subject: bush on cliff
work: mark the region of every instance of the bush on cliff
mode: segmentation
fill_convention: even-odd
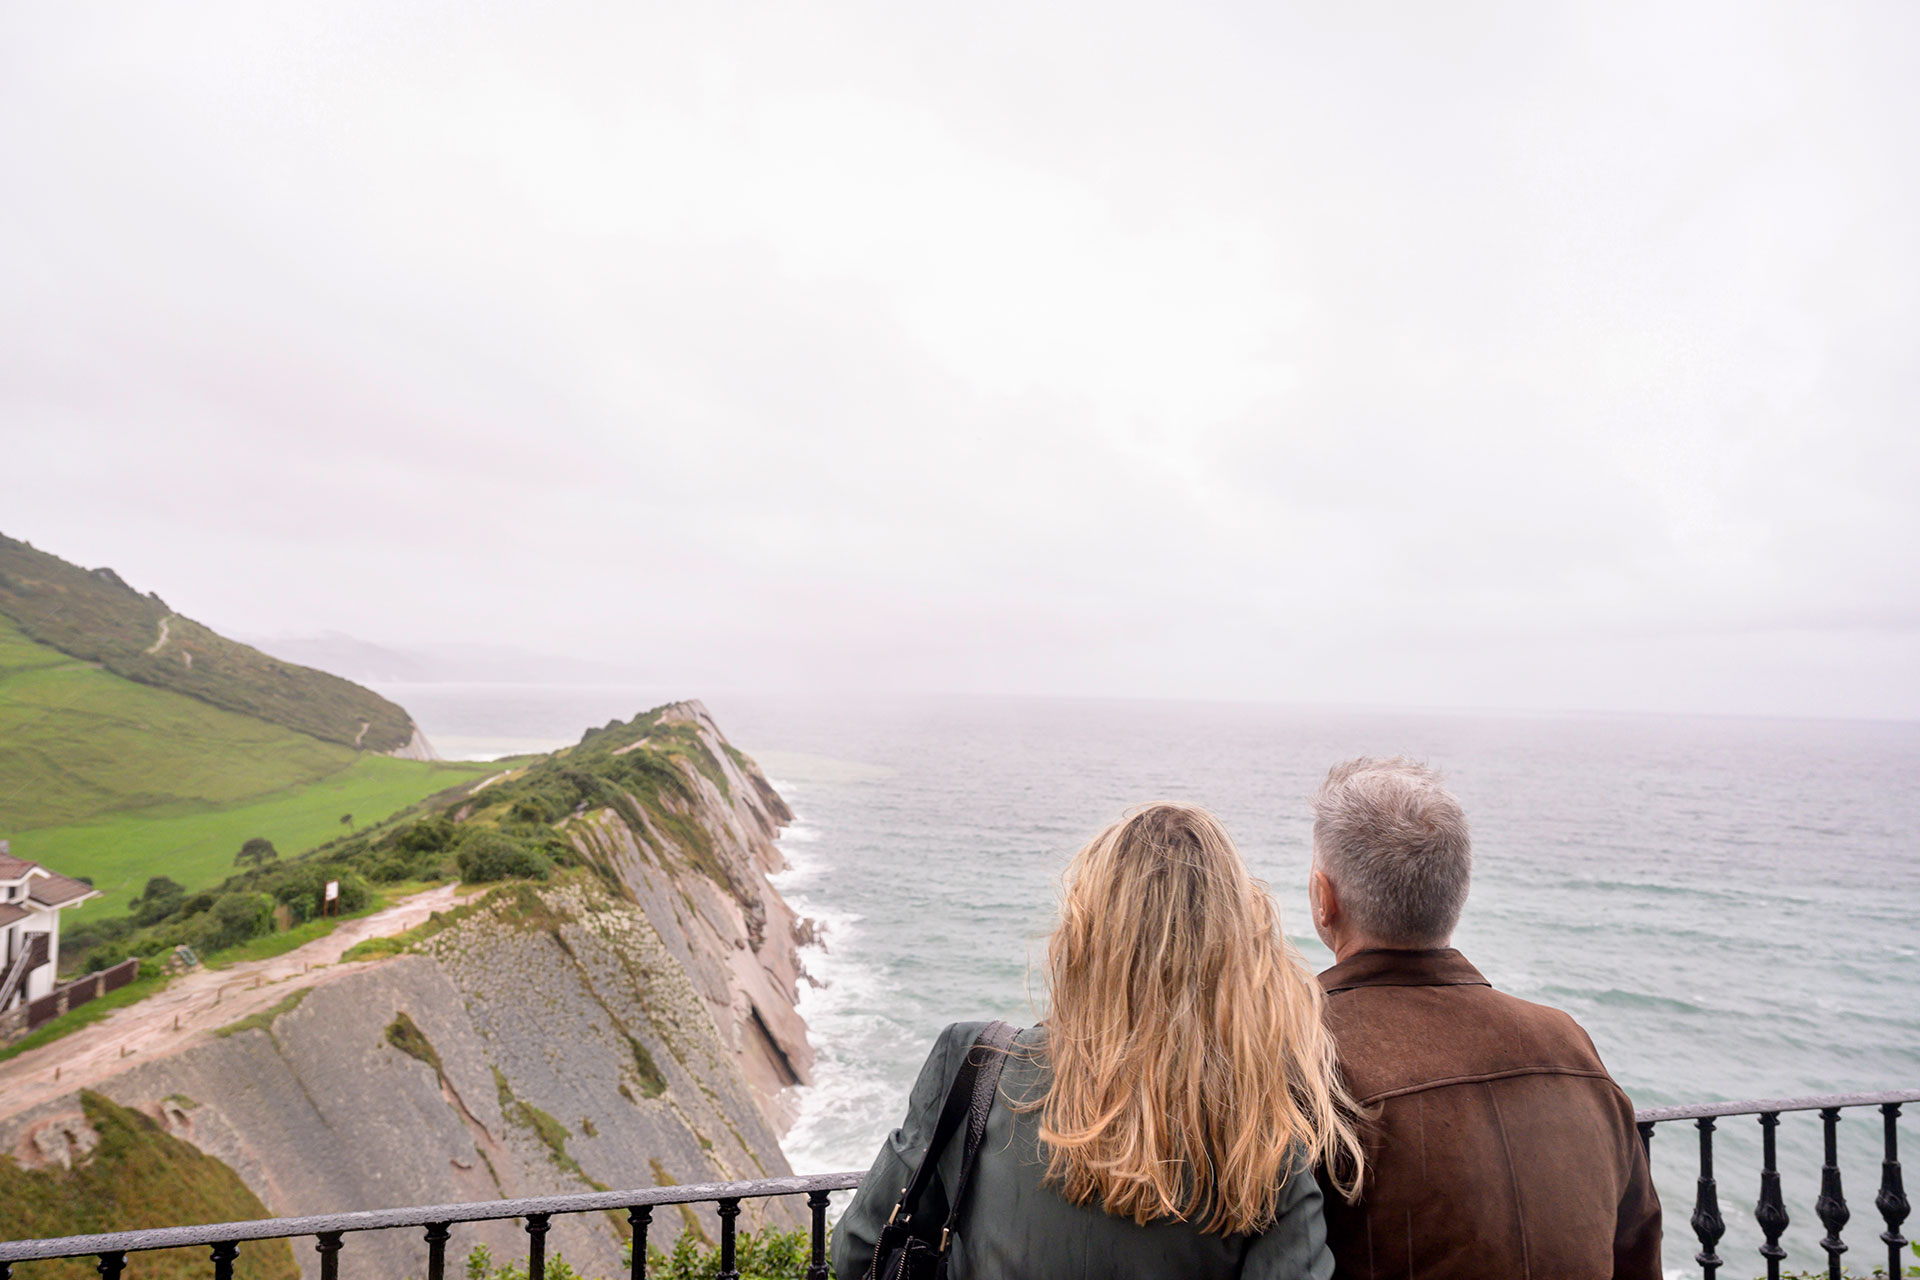
[[[735,1266],[741,1280],[803,1280],[811,1261],[810,1238],[805,1231],[770,1229],[737,1233]],[[682,1231],[670,1253],[649,1245],[647,1275],[655,1280],[710,1280],[719,1273],[719,1247],[693,1230]],[[525,1265],[512,1260],[497,1264],[489,1249],[484,1244],[470,1250],[464,1268],[468,1280],[528,1280]],[[547,1280],[585,1280],[557,1254],[546,1263]],[[632,1244],[629,1240],[623,1247],[623,1260],[630,1269]]]
[[[511,878],[547,879],[553,862],[544,854],[499,831],[476,831],[462,841],[457,854],[457,861],[462,879],[472,883]]]
[[[372,890],[363,878],[334,864],[292,863],[266,873],[254,884],[287,908],[294,923],[301,923],[319,916],[323,909],[325,884],[336,880],[339,886],[338,913],[345,914],[360,910],[372,901]]]
[[[223,895],[214,902],[211,909],[197,923],[188,941],[197,952],[209,953],[247,941],[273,930],[273,899],[265,894],[249,892],[232,892]]]

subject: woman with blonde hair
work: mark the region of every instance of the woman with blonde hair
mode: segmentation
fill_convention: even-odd
[[[1324,1278],[1331,1274],[1315,1168],[1346,1198],[1357,1194],[1363,1158],[1322,1018],[1322,990],[1284,939],[1276,905],[1212,814],[1193,806],[1155,803],[1108,827],[1077,853],[1067,870],[1060,918],[1047,946],[1050,1010],[1044,1023],[997,1042],[981,1023],[958,1023],[943,1031],[912,1090],[904,1123],[890,1135],[834,1233],[834,1273],[841,1280],[888,1276],[899,1263],[902,1224],[916,1224],[920,1266],[949,1276],[1020,1280],[1026,1276]],[[928,1169],[916,1179],[933,1138],[943,1130]]]

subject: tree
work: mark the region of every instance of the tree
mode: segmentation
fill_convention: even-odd
[[[342,815],[339,820],[342,825],[347,825],[351,831],[353,825],[353,816],[350,812]]]
[[[136,922],[143,926],[152,924],[173,913],[185,899],[185,888],[167,876],[156,876],[148,880],[141,894],[133,903]]]
[[[258,868],[278,859],[279,855],[277,850],[270,840],[263,837],[255,837],[247,840],[235,857],[235,865]]]

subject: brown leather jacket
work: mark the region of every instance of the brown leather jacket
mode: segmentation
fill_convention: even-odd
[[[1661,1213],[1628,1099],[1607,1073],[1587,1035],[1567,1013],[1497,992],[1458,950],[1359,952],[1319,975],[1329,997],[1327,1018],[1347,1082],[1359,1101],[1378,1109],[1367,1129],[1368,1166],[1361,1201],[1350,1206],[1329,1186],[1324,1197],[1329,1239],[1340,1280],[1607,1280],[1660,1280]]]

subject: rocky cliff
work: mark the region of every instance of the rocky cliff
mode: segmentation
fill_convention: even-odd
[[[551,824],[571,844],[580,864],[543,883],[506,883],[372,951],[391,952],[307,987],[294,980],[274,1010],[95,1083],[104,1096],[157,1118],[169,1132],[231,1166],[272,1213],[282,1215],[787,1174],[779,1142],[788,1087],[807,1080],[812,1058],[797,1010],[796,918],[766,877],[782,863],[773,841],[791,813],[749,759],[730,747],[699,703],[683,703],[589,734],[580,747],[495,779],[452,803],[462,826],[567,805]],[[49,1170],[87,1159],[92,1143],[77,1095],[67,1094],[0,1121],[0,1146],[24,1166]],[[588,1274],[619,1274],[619,1225],[603,1214],[556,1219],[550,1244]],[[418,1239],[349,1238],[354,1271],[403,1275],[423,1265]],[[456,1229],[455,1257],[477,1242],[512,1256],[524,1246],[514,1223]],[[778,1204],[754,1211],[792,1222],[798,1212]],[[682,1225],[669,1215],[656,1227],[656,1240]],[[314,1275],[313,1252],[301,1246],[294,1256]]]

